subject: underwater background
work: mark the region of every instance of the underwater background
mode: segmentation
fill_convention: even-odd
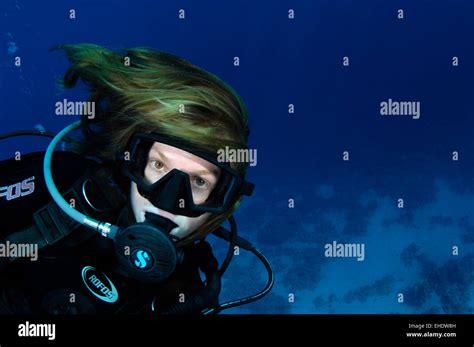
[[[60,43],[94,43],[116,49],[139,46],[147,46],[173,53],[221,77],[241,95],[249,111],[251,132],[250,147],[258,150],[258,165],[249,169],[249,179],[257,185],[253,196],[245,199],[236,214],[240,235],[250,240],[271,262],[275,272],[275,287],[263,300],[224,312],[233,313],[474,313],[474,128],[473,111],[474,89],[474,2],[466,0],[434,1],[322,1],[162,1],[140,0],[134,1],[90,0],[64,1],[2,0],[0,7],[0,133],[34,128],[38,124],[55,133],[78,118],[54,115],[56,101],[85,99],[87,90],[84,86],[63,92],[57,84],[69,65],[63,53],[48,50]],[[253,256],[242,250],[234,259],[223,280],[222,302],[250,294],[262,288],[267,278],[263,267]],[[11,158],[16,150],[22,153],[46,149],[49,139],[21,137],[0,142],[0,159]],[[380,103],[387,100],[421,102],[419,120],[409,116],[381,116]],[[365,244],[365,259],[325,257],[325,244],[334,242]],[[226,243],[210,237],[220,260],[225,256]],[[178,19],[179,9],[185,9],[185,19]],[[75,9],[76,19],[69,19],[69,10]],[[350,160],[343,161],[343,151],[349,151]],[[14,65],[17,56],[21,57],[21,67]],[[234,57],[240,57],[240,66],[234,66]],[[344,66],[343,57],[349,57],[349,66]],[[294,104],[294,113],[289,113],[289,104]],[[404,207],[399,209],[399,199],[403,199]],[[453,160],[453,152],[458,152],[458,160]]]

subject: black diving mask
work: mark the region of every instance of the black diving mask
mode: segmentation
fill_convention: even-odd
[[[138,133],[132,137],[129,148],[129,158],[124,158],[123,173],[137,184],[138,192],[156,207],[176,215],[182,215],[190,217],[197,217],[207,212],[214,213],[222,213],[226,211],[237,195],[252,195],[254,184],[247,182],[244,178],[216,153],[204,151],[178,139],[154,133],[150,134]],[[194,169],[183,168],[187,159],[192,159]]]

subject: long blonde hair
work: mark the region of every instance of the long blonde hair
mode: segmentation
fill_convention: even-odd
[[[91,44],[74,44],[55,47],[65,51],[71,64],[64,77],[63,84],[65,88],[73,88],[79,79],[87,85],[90,92],[89,100],[96,103],[96,117],[92,124],[95,132],[91,133],[90,127],[85,127],[84,151],[92,152],[102,159],[109,161],[117,161],[118,156],[124,152],[132,135],[138,132],[158,132],[182,139],[205,150],[215,152],[227,146],[232,149],[246,149],[249,132],[246,109],[241,99],[231,87],[214,75],[172,54],[145,48],[130,48],[118,53],[100,46]],[[181,244],[186,244],[204,236],[219,226],[238,206],[241,197],[236,197],[230,209],[224,213],[212,216],[194,233],[192,238],[184,240]],[[230,165],[241,174],[245,176],[246,164],[237,162]]]

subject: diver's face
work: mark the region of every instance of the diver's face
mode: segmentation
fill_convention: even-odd
[[[150,183],[155,182],[173,169],[178,169],[187,173],[190,177],[194,203],[199,204],[205,202],[215,186],[219,178],[220,170],[217,166],[195,155],[165,144],[155,142],[150,151],[144,173],[145,179]],[[189,217],[180,215],[176,215],[160,209],[156,207],[148,200],[139,193],[135,182],[132,182],[131,189],[131,203],[134,215],[137,222],[145,222],[145,213],[153,213],[169,219],[178,225],[169,233],[181,239],[192,233],[198,228],[210,217],[211,213],[206,213],[198,217]]]

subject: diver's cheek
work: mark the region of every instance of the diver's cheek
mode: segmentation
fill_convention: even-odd
[[[141,223],[139,222],[144,222],[145,218],[145,212],[144,210],[145,204],[147,200],[139,194],[137,187],[137,186],[133,181],[131,185],[130,199],[133,213],[136,220],[136,222]]]

